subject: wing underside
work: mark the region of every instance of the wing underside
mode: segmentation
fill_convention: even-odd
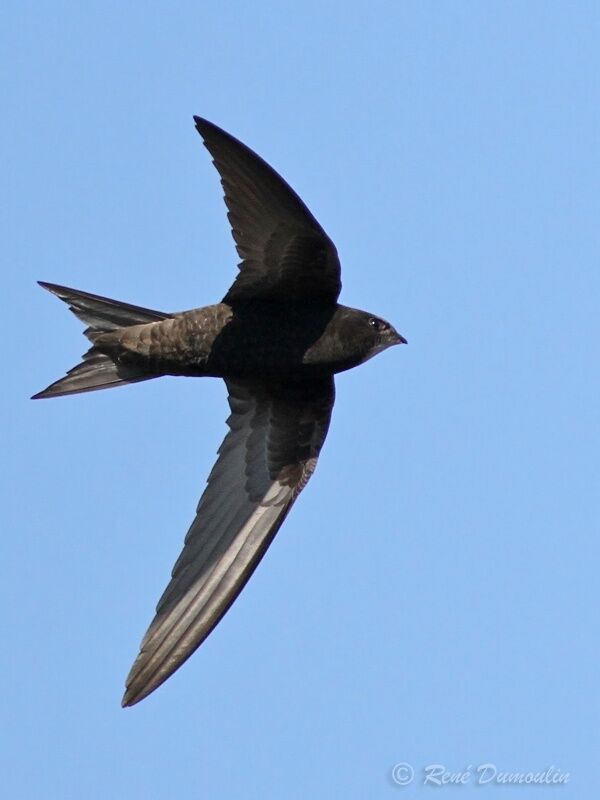
[[[297,194],[262,158],[232,136],[206,120],[195,117],[196,126],[220,175],[233,236],[241,262],[239,266],[240,272],[224,299],[228,304],[252,299],[307,300],[335,303],[341,290],[340,264],[334,244]]]
[[[265,387],[239,382],[227,381],[231,411],[228,423],[230,429],[219,450],[219,455],[198,506],[196,517],[187,534],[183,550],[173,569],[171,580],[158,604],[155,616],[142,642],[139,654],[129,674],[123,705],[132,705],[146,696],[170,676],[196,649],[220,620],[242,589],[269,546],[296,498],[312,474],[327,431],[334,399],[333,378],[321,382],[292,386]]]

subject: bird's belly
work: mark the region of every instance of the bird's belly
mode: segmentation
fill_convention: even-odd
[[[323,365],[307,364],[305,360],[306,353],[321,335],[332,312],[328,309],[311,313],[299,312],[295,309],[264,307],[259,305],[241,312],[237,311],[214,339],[204,368],[213,374],[225,377],[234,376],[262,379],[279,379],[287,377],[310,377],[324,372]],[[331,370],[326,370],[327,374],[331,374]]]
[[[276,312],[259,307],[239,313],[226,304],[219,304],[176,315],[166,320],[124,330],[118,338],[123,363],[129,360],[144,364],[147,370],[155,374],[249,378],[258,379],[308,378],[331,373],[337,370],[329,364],[306,359],[306,355],[321,335],[330,314],[329,310],[322,314],[300,314]]]

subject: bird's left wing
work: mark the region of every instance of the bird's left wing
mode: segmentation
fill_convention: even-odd
[[[335,394],[333,377],[321,381],[275,387],[227,380],[231,413],[228,423],[230,429],[219,450],[219,455],[209,477],[207,487],[199,502],[196,517],[186,537],[184,548],[174,567],[171,580],[158,604],[155,616],[142,642],[140,652],[129,674],[123,705],[133,705],[157,688],[191,655],[216,625],[241,591],[270,544],[296,498],[311,476],[328,429]]]

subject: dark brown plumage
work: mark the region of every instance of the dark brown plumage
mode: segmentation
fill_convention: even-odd
[[[123,705],[133,705],[154,690],[184,662],[212,630],[245,585],[313,471],[329,426],[335,395],[333,374],[356,366],[389,346],[406,341],[387,322],[366,312],[339,305],[340,265],[335,246],[298,196],[272,168],[239,141],[208,121],[195,117],[196,126],[220,173],[234,238],[241,260],[238,276],[221,303],[181,313],[161,313],[48,283],[40,284],[69,304],[72,311],[88,326],[85,333],[92,345],[81,363],[34,398],[45,398],[101,389],[167,375],[222,377],[226,382],[230,404],[229,431],[222,444],[181,553],[129,675]]]

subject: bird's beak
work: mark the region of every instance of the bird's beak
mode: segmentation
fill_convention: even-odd
[[[408,343],[406,339],[406,338],[399,334],[394,329],[393,333],[392,344],[406,344]]]

